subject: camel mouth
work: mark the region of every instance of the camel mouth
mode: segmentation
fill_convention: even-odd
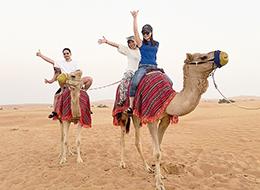
[[[58,81],[60,86],[63,86],[66,82],[68,78],[68,77],[65,73],[61,73],[57,78],[57,82]]]
[[[229,60],[228,55],[226,52],[221,51],[217,50],[218,51],[214,51],[214,62],[217,67],[220,68],[228,63]]]

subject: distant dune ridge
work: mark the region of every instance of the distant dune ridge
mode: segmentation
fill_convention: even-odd
[[[130,133],[126,138],[126,169],[119,169],[120,153],[119,147],[120,129],[112,125],[112,112],[113,100],[92,102],[93,127],[82,131],[82,143],[81,147],[84,163],[76,164],[76,155],[69,156],[66,164],[60,166],[58,156],[60,148],[60,130],[56,121],[49,120],[47,116],[52,111],[51,104],[45,104],[1,105],[0,116],[0,145],[0,190],[29,190],[42,189],[55,190],[59,189],[74,190],[109,190],[113,189],[128,190],[154,190],[154,176],[145,172],[141,161],[134,145],[134,130],[130,129]],[[167,190],[209,190],[256,190],[260,189],[260,110],[251,111],[237,108],[228,104],[218,104],[218,100],[203,100],[191,114],[181,117],[178,124],[169,126],[165,135],[162,145],[162,174],[166,177],[164,183]],[[144,125],[141,130],[143,142],[143,151],[149,165],[153,165],[151,139],[148,129]],[[239,104],[251,107],[260,107],[260,98],[252,96],[231,97]],[[75,141],[76,126],[72,125],[69,140],[73,152],[76,148]],[[99,104],[107,105],[107,108],[97,108]]]

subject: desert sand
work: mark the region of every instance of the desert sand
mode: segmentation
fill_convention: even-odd
[[[92,107],[93,115],[92,129],[83,129],[81,147],[83,164],[77,164],[75,155],[69,156],[67,163],[59,166],[60,136],[60,130],[56,121],[49,120],[47,117],[52,108],[47,105],[2,105],[0,112],[0,190],[7,190],[113,190],[153,190],[155,186],[153,174],[146,173],[134,145],[134,129],[132,125],[130,133],[126,138],[126,169],[119,169],[120,153],[120,128],[112,126],[111,105],[107,108]],[[192,189],[201,190],[260,190],[260,110],[250,111],[238,108],[229,104],[219,104],[215,101],[201,101],[196,110],[186,116],[179,118],[179,123],[175,125],[170,125],[166,132],[162,145],[162,174],[166,177],[164,183],[167,190],[188,190]],[[153,164],[151,139],[147,127],[143,126],[142,130],[144,154],[149,164]],[[247,101],[235,101],[240,105],[252,107],[260,107],[260,100],[251,99]],[[76,128],[73,124],[70,129],[70,144],[75,151],[75,140]]]

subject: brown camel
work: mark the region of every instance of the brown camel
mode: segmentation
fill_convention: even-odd
[[[60,160],[60,164],[66,163],[67,152],[73,154],[69,148],[68,141],[68,136],[69,128],[71,123],[78,124],[77,129],[76,143],[77,151],[77,162],[79,163],[83,162],[80,152],[81,136],[81,131],[82,127],[91,127],[91,122],[90,111],[89,100],[87,95],[85,91],[81,90],[82,86],[82,79],[81,81],[82,72],[78,70],[69,74],[61,74],[57,79],[62,87],[62,92],[58,97],[57,104],[55,109],[57,113],[61,132],[61,147]],[[84,115],[88,115],[89,118],[87,122],[83,117]],[[82,102],[86,102],[89,104],[83,104]],[[66,101],[70,97],[70,101]],[[84,99],[84,101],[79,100]]]
[[[184,84],[183,88],[180,92],[176,94],[159,116],[155,120],[151,122],[147,122],[147,126],[150,132],[152,138],[153,150],[153,154],[155,161],[155,171],[148,165],[143,155],[141,144],[140,128],[142,123],[142,118],[137,117],[134,110],[134,114],[132,118],[135,128],[135,144],[138,151],[145,167],[148,172],[155,172],[155,185],[157,190],[165,190],[160,169],[161,154],[161,150],[160,146],[162,142],[164,133],[169,125],[170,124],[171,116],[182,116],[187,114],[191,112],[195,109],[199,102],[202,94],[206,91],[208,87],[208,83],[207,79],[212,71],[218,67],[225,65],[228,61],[228,57],[227,53],[219,51],[215,51],[205,54],[196,53],[194,54],[187,54],[187,59],[183,62],[185,63],[183,68],[184,78]],[[126,128],[129,128],[128,115],[124,112],[120,114],[119,124],[121,127],[121,156],[120,167],[125,168],[124,156],[125,148],[125,143],[124,139]],[[136,97],[141,95],[137,94]],[[146,77],[150,77],[147,74]]]

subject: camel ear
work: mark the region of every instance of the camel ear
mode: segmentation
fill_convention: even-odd
[[[193,59],[193,58],[192,54],[188,53],[186,53],[186,60],[183,62],[187,63],[191,62]]]

